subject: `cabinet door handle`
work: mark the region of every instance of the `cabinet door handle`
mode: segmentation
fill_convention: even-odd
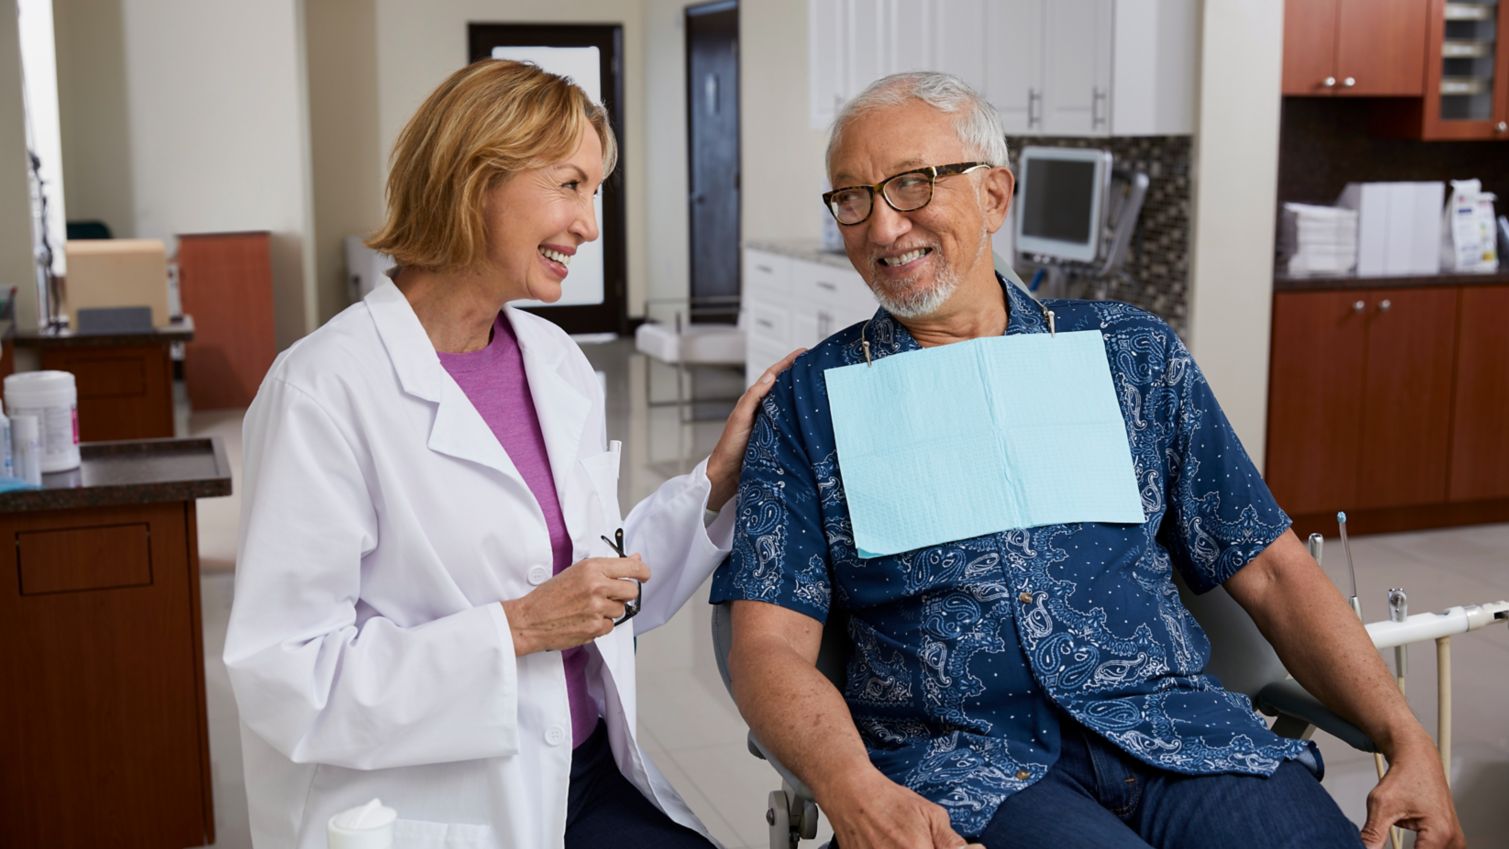
[[[1378,306],[1379,312],[1387,312],[1392,308],[1391,299],[1383,299]]]
[[[1357,82],[1356,77],[1348,76],[1342,80],[1342,86],[1348,88],[1354,87]]]
[[[1366,305],[1363,300],[1359,299],[1353,303],[1353,312],[1359,314],[1365,311]]]
[[[1509,122],[1504,121],[1500,121],[1495,124],[1495,132],[1503,134],[1501,133],[1509,132]]]
[[[1028,128],[1035,127],[1040,121],[1039,109],[1035,107],[1040,106],[1041,100],[1041,93],[1034,88],[1029,87],[1028,95]]]
[[[1322,80],[1321,85],[1326,88],[1334,88],[1337,84],[1337,79],[1333,76],[1327,76]]]
[[[1100,106],[1106,97],[1106,93],[1101,88],[1096,87],[1092,89],[1092,127],[1097,127],[1102,125],[1105,120]]]

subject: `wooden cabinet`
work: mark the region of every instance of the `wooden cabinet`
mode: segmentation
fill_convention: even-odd
[[[978,90],[1000,110],[1007,132],[1019,135],[1091,136],[1188,134],[1193,131],[1198,34],[1198,6],[1192,0],[809,0],[810,107],[813,128],[826,128],[844,102],[882,75],[925,68],[954,74]]]
[[[1363,520],[1353,528],[1373,532],[1509,519],[1509,338],[1501,331],[1499,318],[1509,307],[1509,285],[1441,285],[1276,293],[1273,312],[1266,478],[1281,506],[1296,518],[1297,531],[1332,531],[1337,510]]]
[[[1267,479],[1281,505],[1293,515],[1444,502],[1447,480],[1457,288],[1437,289],[1393,289],[1277,294],[1274,303]]]
[[[270,234],[262,232],[181,235],[179,239],[178,264],[183,311],[195,317],[196,339],[185,347],[184,375],[189,402],[198,410],[248,407],[276,354],[273,318]]]
[[[1285,0],[1283,87],[1284,95],[1419,97],[1425,90],[1427,14],[1430,0]]]
[[[1509,313],[1509,287],[1482,287],[1462,290],[1456,352],[1455,394],[1451,435],[1452,457],[1449,479],[1449,500],[1456,503],[1509,498],[1509,335],[1503,332],[1502,317]]]
[[[79,441],[98,441],[172,437],[174,433],[172,390],[172,371],[168,343],[43,348],[40,355],[40,368],[72,372],[75,376],[78,398]]]
[[[1429,7],[1425,86],[1414,133],[1427,140],[1509,139],[1509,4],[1484,0],[1431,0]]]
[[[0,597],[0,729],[0,793],[6,801],[0,823],[0,845],[11,847],[113,846],[146,849],[177,849],[214,842],[214,832],[193,500],[164,503],[0,514],[0,568],[8,577]]]

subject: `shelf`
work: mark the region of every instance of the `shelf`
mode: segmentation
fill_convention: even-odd
[[[1491,89],[1491,79],[1472,77],[1442,77],[1440,85],[1440,94],[1444,96],[1467,96],[1483,94]]]
[[[1447,59],[1492,57],[1493,53],[1493,41],[1445,40],[1442,45],[1442,58]]]
[[[1497,4],[1485,3],[1450,2],[1445,5],[1444,18],[1448,21],[1485,21],[1493,19]]]

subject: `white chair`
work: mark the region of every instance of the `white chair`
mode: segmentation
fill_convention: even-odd
[[[635,330],[635,349],[647,357],[645,387],[647,403],[651,406],[677,405],[683,421],[690,420],[691,405],[698,401],[733,401],[737,398],[697,399],[691,394],[690,369],[701,367],[743,368],[745,361],[745,332],[741,325],[716,322],[692,322],[697,317],[729,312],[738,308],[738,297],[708,297],[691,299],[650,299],[647,303],[647,320]],[[650,395],[649,359],[673,366],[676,371],[676,399],[668,401],[656,401]],[[663,314],[659,319],[651,314],[658,311]]]

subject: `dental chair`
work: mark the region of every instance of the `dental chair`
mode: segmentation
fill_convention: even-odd
[[[1364,732],[1332,712],[1290,678],[1279,658],[1243,609],[1222,589],[1195,596],[1174,572],[1182,600],[1209,637],[1213,649],[1206,670],[1229,689],[1249,695],[1260,712],[1277,719],[1271,728],[1281,736],[1306,740],[1318,728],[1363,751],[1377,753],[1377,748]],[[766,815],[771,849],[797,849],[800,840],[816,837],[819,813],[812,792],[799,778],[769,753],[750,731],[746,742],[751,753],[771,764],[782,784],[768,795]],[[817,666],[842,692],[849,646],[847,616],[834,610],[825,624]],[[727,603],[713,606],[712,631],[715,655],[722,680],[732,694],[727,658],[732,644],[730,611]]]

